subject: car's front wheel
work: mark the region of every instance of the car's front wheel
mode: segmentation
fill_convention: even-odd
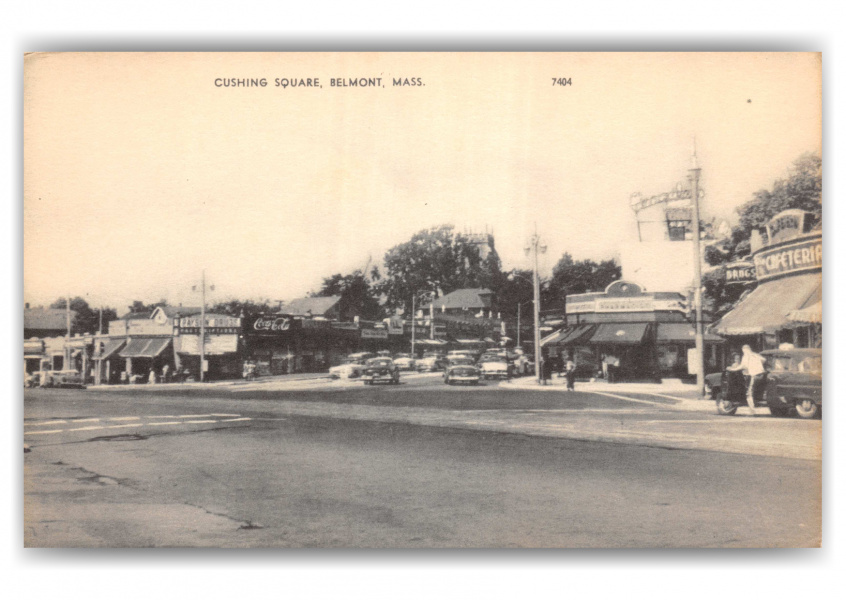
[[[797,414],[804,419],[814,419],[819,413],[819,406],[812,400],[808,399],[798,400],[795,406]]]

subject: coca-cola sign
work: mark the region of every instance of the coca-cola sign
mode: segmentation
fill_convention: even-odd
[[[287,331],[295,327],[297,322],[290,316],[284,316],[273,315],[269,316],[258,316],[253,323],[251,329],[254,331],[264,333],[271,333]]]

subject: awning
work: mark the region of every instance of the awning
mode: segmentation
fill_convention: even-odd
[[[125,358],[153,358],[159,355],[171,342],[171,338],[133,338],[118,355]]]
[[[614,344],[637,345],[642,344],[649,328],[649,323],[624,323],[620,324],[612,323],[604,323],[599,325],[596,331],[590,339],[591,344]]]
[[[573,345],[578,345],[587,343],[596,326],[594,325],[574,325],[561,330],[545,338],[541,342],[541,346],[554,345],[558,346]]]
[[[45,346],[42,340],[24,340],[24,354],[29,355],[33,355],[37,354],[40,355],[44,353]]]
[[[114,339],[110,339],[103,342],[103,350],[101,354],[95,354],[93,358],[96,360],[107,360],[126,344],[126,338],[116,338]]]
[[[425,345],[440,346],[447,345],[448,342],[440,339],[423,339],[421,340],[416,340],[415,343],[419,345]]]
[[[695,343],[695,328],[692,324],[686,323],[659,323],[657,327],[657,332],[656,341],[659,343]],[[703,338],[705,342],[719,343],[724,341],[724,339],[711,333],[703,332]]]
[[[723,317],[711,330],[722,335],[752,335],[767,332],[774,332],[789,325],[789,313],[794,310],[820,302],[822,281],[819,274],[805,274],[791,276],[762,283],[732,310]]]
[[[790,311],[787,317],[789,321],[801,324],[822,324],[822,302],[818,302],[809,306],[795,310]]]

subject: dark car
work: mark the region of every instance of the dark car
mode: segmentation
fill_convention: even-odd
[[[444,382],[449,385],[460,383],[469,383],[473,385],[478,384],[481,377],[481,371],[471,356],[457,356],[450,359],[446,367],[444,374]]]
[[[801,418],[813,418],[821,415],[822,395],[822,358],[820,349],[786,349],[760,352],[765,359],[766,374],[754,391],[755,406],[767,406],[773,416],[788,416],[794,411]],[[746,406],[748,379],[739,371],[727,371],[721,374],[706,375],[706,388],[716,401],[718,414],[733,415],[739,406]]]
[[[796,349],[781,351],[771,351],[763,353],[767,358],[767,366],[768,372],[766,380],[765,399],[773,416],[786,416],[795,411],[799,417],[809,419],[821,416],[822,406],[822,357],[820,349]]]
[[[367,360],[361,379],[368,385],[381,381],[393,384],[399,384],[399,369],[394,363],[392,359],[385,357],[378,357]]]

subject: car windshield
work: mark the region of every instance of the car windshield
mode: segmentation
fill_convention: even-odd
[[[450,359],[450,365],[473,365],[475,361],[468,357],[457,357]]]
[[[391,366],[392,362],[390,359],[382,358],[374,358],[367,361],[367,366],[374,367],[387,367]]]

